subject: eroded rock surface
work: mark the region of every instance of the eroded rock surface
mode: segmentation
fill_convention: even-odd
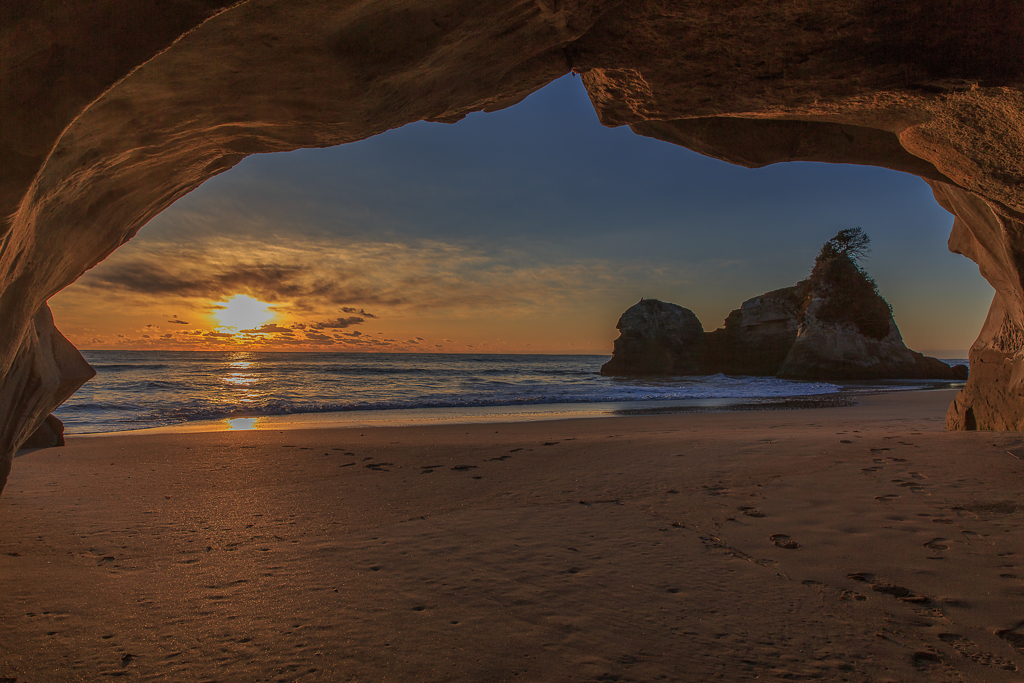
[[[45,418],[39,426],[19,448],[29,449],[59,447],[65,445],[63,421],[51,414]]]
[[[799,330],[784,360],[774,374],[785,379],[819,380],[926,379],[968,379],[967,367],[960,365],[951,367],[940,360],[922,355],[907,348],[895,323],[890,315],[888,333],[879,339],[863,334],[854,324],[847,322],[824,322],[816,316],[824,302],[823,298],[814,298],[802,315]]]
[[[0,452],[0,483],[5,482],[10,470],[14,451],[33,435],[53,408],[61,404],[95,374],[95,370],[87,363],[80,353],[54,326],[49,308],[45,304],[32,319],[26,340],[19,346],[19,353],[0,386],[0,405],[12,407],[6,420],[0,423],[0,443],[8,444],[6,452]]]
[[[876,284],[856,260],[866,254],[870,240],[860,228],[842,231],[826,243],[817,257],[809,278],[796,287],[801,297],[796,338],[775,375],[788,379],[829,380],[915,379],[967,379],[967,368],[960,365],[952,367],[936,359],[926,357],[907,348],[894,320],[891,308],[879,292]]]
[[[686,375],[702,374],[704,363],[704,343],[705,333],[699,319],[690,309],[653,299],[643,299],[623,313],[616,326],[621,335],[614,342],[613,358],[601,367],[601,374],[616,376]]]
[[[723,327],[707,334],[706,351],[704,366],[710,371],[733,375],[747,375],[762,376],[775,375],[786,358],[797,336],[800,325],[800,311],[806,285],[802,284],[766,293],[743,302],[740,308],[732,311],[726,319]]]
[[[455,121],[468,112],[506,107],[572,69],[581,74],[601,120],[750,167],[797,159],[880,165],[924,176],[958,218],[954,248],[976,260],[999,294],[1007,331],[1021,331],[1021,265],[1024,261],[1024,19],[1015,0],[993,0],[987,3],[865,0],[762,2],[567,0],[349,2],[340,0],[165,0],[151,4],[120,0],[73,0],[61,3],[12,0],[0,8],[0,316],[0,453],[10,454],[23,425],[37,425],[54,407],[54,394],[40,393],[23,402],[17,389],[34,353],[34,321],[47,299],[133,236],[150,218],[212,176],[227,170],[249,154],[343,144],[418,120]],[[995,390],[986,371],[975,374],[957,404],[1005,416],[978,424],[1020,424],[1022,372],[1007,374],[1008,389]],[[971,358],[998,351],[1014,369],[1024,362],[1020,353],[983,335]]]

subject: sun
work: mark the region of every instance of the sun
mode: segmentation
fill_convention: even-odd
[[[252,329],[272,320],[276,314],[267,303],[245,295],[235,295],[222,302],[215,303],[217,309],[213,314],[219,323],[219,327],[228,328],[235,330]]]

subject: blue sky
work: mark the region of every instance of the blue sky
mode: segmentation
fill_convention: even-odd
[[[921,179],[878,168],[791,162],[753,170],[726,164],[669,144],[601,126],[578,77],[565,76],[509,110],[470,116],[455,125],[420,122],[342,147],[249,157],[229,172],[211,180],[153,220],[132,241],[53,301],[57,321],[74,342],[87,348],[149,347],[209,324],[211,304],[238,292],[272,303],[282,325],[314,325],[354,306],[371,314],[357,328],[380,349],[610,352],[618,314],[641,297],[658,298],[692,308],[709,331],[745,299],[805,278],[822,243],[843,228],[861,226],[872,237],[873,251],[865,265],[891,304],[908,345],[922,351],[964,351],[978,334],[993,293],[972,262],[945,249],[952,217],[939,207]],[[108,308],[88,311],[91,291],[107,291]],[[141,280],[160,267],[167,271],[163,290]],[[190,322],[166,330],[170,315]],[[186,286],[173,274],[192,269]],[[335,345],[355,344],[337,333]]]

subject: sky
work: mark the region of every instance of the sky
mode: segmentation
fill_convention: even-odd
[[[692,310],[710,331],[745,300],[807,277],[820,246],[841,229],[861,226],[871,238],[873,250],[864,265],[891,306],[908,347],[942,357],[962,357],[979,332],[994,293],[972,262],[945,248],[953,217],[938,206],[923,180],[881,168],[794,162],[749,170],[600,123],[579,79],[566,75],[508,110],[471,115],[456,124],[418,122],[350,145],[249,157],[229,172],[213,178],[153,219],[133,240],[49,301],[58,327],[78,348],[385,351],[610,354],[620,313],[643,297],[673,302]]]

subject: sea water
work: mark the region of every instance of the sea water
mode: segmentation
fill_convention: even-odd
[[[678,405],[707,406],[778,401],[791,397],[832,395],[851,389],[848,384],[790,381],[769,377],[732,377],[723,375],[649,379],[606,378],[598,372],[608,355],[422,354],[281,352],[87,351],[82,352],[98,374],[55,412],[70,434],[110,432],[204,421],[273,416],[333,414],[367,411],[404,411],[398,414],[501,408],[510,415],[525,408],[559,407],[559,415],[571,416],[574,411],[593,411],[597,405],[616,409]],[[933,387],[933,382],[886,383],[884,388],[908,389]]]

